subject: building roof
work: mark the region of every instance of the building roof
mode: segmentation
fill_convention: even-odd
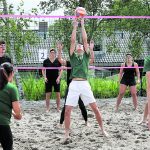
[[[126,53],[106,53],[102,54],[99,54],[95,55],[95,61],[94,61],[96,66],[120,66],[120,64],[124,62]],[[143,52],[138,59],[137,59],[134,61],[144,60],[145,57],[149,55],[150,55],[150,52],[146,51],[148,52]]]

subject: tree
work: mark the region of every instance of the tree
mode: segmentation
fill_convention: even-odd
[[[144,51],[142,46],[143,44],[150,35],[149,36],[149,32],[150,28],[149,29],[150,20],[148,19],[109,19],[104,22],[103,24],[103,28],[106,27],[107,33],[110,33],[110,36],[114,31],[124,31],[129,32],[130,35],[129,40],[128,47],[129,51],[133,54],[134,58],[138,58],[143,51]],[[110,8],[111,8],[109,14],[112,16],[145,16],[150,15],[150,11],[149,4],[147,0],[135,0],[137,1],[129,0],[117,0],[113,2]]]
[[[34,21],[30,19],[26,19],[22,18],[18,19],[12,18],[14,19],[6,18],[2,18],[0,21],[0,30],[1,38],[3,38],[6,42],[7,47],[7,51],[10,55],[10,50],[14,48],[13,55],[15,55],[16,61],[21,61],[21,60],[23,56],[22,52],[25,45],[27,43],[32,45],[33,44],[37,41],[34,40],[37,39],[35,33],[31,31],[28,30],[29,24]],[[13,8],[14,8],[12,4],[10,5],[7,4],[6,0],[1,0],[2,4],[2,8],[3,8],[0,12],[0,14],[6,14],[4,15],[10,14],[14,14],[14,12]],[[21,13],[19,14],[24,14],[24,9],[22,9],[23,4],[24,6],[23,0],[18,7],[18,9],[17,10]],[[38,10],[34,9],[33,8],[32,13],[36,13],[37,11]],[[14,46],[13,48],[11,47]]]
[[[149,2],[148,0],[107,0],[91,0],[93,1],[87,0],[83,0],[73,1],[65,0],[61,2],[60,0],[57,1],[51,0],[47,1],[41,1],[40,4],[42,10],[47,14],[59,8],[64,8],[65,12],[63,13],[66,15],[74,15],[74,11],[77,6],[81,6],[85,8],[87,11],[87,15],[94,16],[145,16],[150,15],[150,11]],[[130,33],[130,42],[128,43],[128,47],[135,57],[139,56],[143,50],[142,45],[145,40],[149,35],[149,27],[150,21],[147,19],[87,19],[86,22],[86,28],[88,32],[88,35],[89,39],[93,38],[97,38],[99,34],[103,35],[104,33],[108,37],[112,36],[116,31],[129,31]],[[111,44],[110,48],[113,51],[117,51],[118,53],[118,49],[115,41]],[[60,32],[63,33],[63,29],[65,29],[66,23],[62,24],[62,20],[61,22],[62,28]],[[67,28],[70,32],[70,27],[69,29]],[[70,25],[71,27],[71,23],[70,21]],[[58,25],[58,20],[57,23]]]
[[[84,0],[72,1],[66,0],[62,1],[60,0],[56,1],[52,0],[48,0],[50,1],[41,1],[40,3],[41,11],[42,9],[44,13],[48,14],[55,10],[59,9],[60,8],[64,8],[64,14],[67,15],[74,15],[74,10],[79,6],[80,6],[84,7],[87,11],[87,15],[91,15],[93,16],[98,15],[96,16],[105,15],[107,14],[108,3],[109,5],[110,0]],[[89,35],[88,34],[89,39],[91,39],[95,30],[99,27],[101,20],[95,19],[88,19],[87,22],[87,24],[91,27],[87,29],[91,31],[88,31]]]

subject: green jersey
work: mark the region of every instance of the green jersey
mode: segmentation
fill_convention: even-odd
[[[20,100],[19,99],[19,97],[17,87],[11,83],[9,83],[1,90],[0,91],[0,125],[9,125],[12,113],[12,102]]]
[[[87,79],[88,75],[89,65],[89,60],[90,54],[87,54],[85,51],[84,54],[81,56],[77,55],[79,54],[73,53],[70,57],[70,61],[72,69],[70,77],[70,79],[76,78],[80,78]]]

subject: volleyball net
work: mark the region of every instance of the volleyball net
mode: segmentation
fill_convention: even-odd
[[[0,15],[1,20],[0,23],[1,27],[0,32],[1,39],[5,40],[7,44],[7,53],[9,54],[13,61],[16,72],[16,82],[19,88],[22,93],[22,98],[26,97],[25,98],[29,100],[34,99],[36,100],[45,99],[44,84],[44,80],[42,77],[41,73],[43,62],[49,55],[49,51],[52,47],[57,50],[56,45],[57,41],[61,41],[64,45],[63,49],[62,58],[66,60],[69,60],[68,50],[70,47],[70,40],[72,29],[72,21],[74,18],[74,16],[62,16],[28,15]],[[150,43],[150,30],[149,26],[145,26],[150,24],[150,16],[85,16],[85,26],[88,37],[89,42],[91,38],[95,44],[94,49],[95,61],[89,69],[89,80],[93,91],[96,98],[102,98],[117,97],[119,88],[118,79],[118,75],[121,63],[124,62],[126,53],[130,52],[133,56],[135,61],[138,63],[141,74],[142,74],[143,62],[144,58],[149,55]],[[66,84],[66,72],[64,71],[61,82],[61,95],[63,98],[65,94]],[[142,79],[142,84],[137,85],[138,90],[145,89],[146,87],[145,78]],[[80,29],[77,32],[77,41],[80,37],[79,36]],[[126,96],[129,96],[129,92],[127,92]],[[136,26],[137,24],[141,24],[141,26]]]

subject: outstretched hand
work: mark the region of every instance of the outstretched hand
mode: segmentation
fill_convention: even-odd
[[[57,44],[57,49],[58,51],[62,51],[63,47],[63,45],[61,41],[58,41]]]

